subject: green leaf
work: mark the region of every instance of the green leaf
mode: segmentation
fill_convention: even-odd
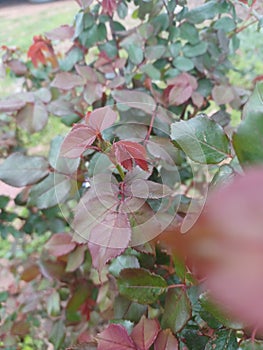
[[[7,204],[9,203],[10,199],[9,197],[4,195],[0,195],[0,209],[2,209],[6,208]]]
[[[167,285],[166,281],[160,276],[155,274],[150,273],[148,270],[143,269],[129,268],[121,271],[120,276],[118,280],[118,286],[120,294],[124,296],[133,301],[137,302],[141,304],[150,304],[156,301],[159,297],[159,296],[165,292]]]
[[[65,174],[72,174],[77,171],[80,162],[80,158],[72,159],[71,159],[60,156],[60,152],[61,146],[65,138],[59,135],[58,134],[51,142],[49,154],[49,162],[51,166],[59,172]]]
[[[4,302],[8,299],[9,293],[5,291],[1,291],[3,292],[0,292],[0,303],[3,302]]]
[[[182,47],[181,43],[180,42],[176,42],[176,43],[171,44],[169,47],[170,52],[173,57],[176,58],[179,54]]]
[[[207,97],[211,94],[211,92],[213,85],[211,81],[207,79],[200,79],[198,82],[198,87],[196,91],[202,95],[202,96]]]
[[[242,343],[240,347],[240,350],[263,350],[263,341],[252,340],[248,340],[243,342]]]
[[[121,296],[117,296],[114,301],[114,318],[117,319],[124,319],[129,320],[133,322],[139,322],[140,319],[143,314],[145,314],[147,307],[148,306],[133,302]]]
[[[107,55],[109,58],[113,58],[117,56],[118,52],[118,50],[115,41],[111,40],[113,41],[107,41],[106,43],[99,45],[99,47],[100,51],[104,51]]]
[[[229,141],[222,128],[212,120],[205,115],[202,114],[187,121],[174,122],[171,126],[171,138],[176,146],[184,151],[186,155],[194,161],[199,163],[216,164],[220,162],[224,159],[229,156]]]
[[[232,18],[228,17],[223,17],[221,18],[215,22],[214,27],[214,28],[218,30],[222,30],[226,32],[229,32],[234,30],[236,26],[235,22]]]
[[[36,205],[39,209],[43,209],[51,207],[60,203],[64,202],[66,198],[68,198],[74,183],[72,179],[72,182],[67,175],[52,173],[48,177],[38,184],[32,187],[30,191],[29,200],[29,205]]]
[[[187,349],[190,350],[204,350],[205,347],[207,343],[210,338],[207,336],[200,335],[200,331],[199,328],[193,329],[188,329],[187,327],[182,331],[182,335],[185,340],[185,344],[187,345]]]
[[[215,187],[225,184],[231,180],[235,175],[234,169],[229,165],[227,164],[223,164],[217,171],[212,180],[210,184],[210,188],[212,189]]]
[[[75,31],[74,38],[80,37],[78,36],[83,32],[84,26],[84,11],[83,13],[82,11],[78,13],[75,18]]]
[[[198,31],[194,25],[188,22],[184,22],[179,28],[180,28],[180,35],[182,39],[187,40],[190,44],[194,45],[198,43],[199,41],[199,35]]]
[[[152,60],[156,60],[162,57],[166,50],[166,46],[164,45],[154,45],[146,47],[145,51],[145,55],[147,59]]]
[[[21,153],[12,153],[0,166],[0,179],[7,184],[17,187],[21,187],[37,183],[39,181],[48,175],[48,163],[45,158],[37,156],[27,156]]]
[[[161,76],[161,74],[159,70],[155,68],[152,64],[149,63],[141,67],[141,71],[146,74],[153,80],[160,80]]]
[[[50,295],[48,296],[47,301],[47,309],[48,315],[54,317],[59,315],[60,313],[60,297],[58,292],[56,291],[55,291]]]
[[[83,52],[78,47],[74,47],[69,51],[64,59],[60,62],[60,66],[61,70],[66,71],[71,71],[77,62],[78,62],[83,59]]]
[[[185,56],[191,58],[202,55],[206,53],[208,47],[208,43],[203,41],[195,45],[187,44],[183,47],[183,52]]]
[[[205,348],[205,350],[215,350],[213,349],[220,350],[236,350],[240,347],[239,346],[237,342],[236,332],[232,330],[222,329],[223,330],[219,330],[216,334],[216,339],[214,339],[208,342]]]
[[[169,290],[166,296],[165,305],[164,311],[161,323],[163,329],[169,328],[175,333],[179,332],[187,323],[191,318],[192,314],[191,305],[190,301],[186,293],[183,289],[179,288],[174,288]]]
[[[62,319],[53,324],[51,332],[49,339],[52,344],[54,345],[54,349],[57,350],[59,350],[61,347],[63,343],[66,333],[65,327]]]
[[[128,12],[128,7],[126,3],[122,1],[120,1],[118,6],[117,9],[118,17],[119,15],[120,19],[124,19],[127,16]]]
[[[224,3],[221,2],[221,3],[216,0],[212,0],[198,7],[196,7],[191,10],[185,14],[184,18],[186,19],[190,22],[196,24],[201,23],[206,20],[211,19],[213,19],[216,15],[224,12],[228,9],[226,9]]]
[[[136,65],[140,64],[143,60],[144,54],[142,48],[134,44],[130,45],[129,45],[128,49],[128,53],[130,61]]]
[[[205,311],[209,313],[218,321],[226,327],[229,328],[239,330],[237,329],[242,329],[243,325],[240,323],[230,319],[228,316],[223,313],[222,312],[219,306],[215,305],[216,304],[212,302],[207,293],[202,293],[199,298],[199,301],[202,307]]]
[[[189,71],[193,69],[194,68],[194,64],[193,61],[185,57],[179,56],[173,60],[173,65],[178,69],[181,71]]]
[[[138,260],[135,256],[127,255],[122,255],[113,260],[109,268],[109,272],[116,277],[118,277],[120,273],[123,269],[130,268],[139,268],[140,266]]]
[[[242,121],[233,137],[233,145],[237,156],[239,161],[243,165],[262,164],[263,160],[263,149],[262,145],[263,125],[263,83],[261,83],[256,85],[256,87],[250,98],[244,108],[243,115],[243,121]]]

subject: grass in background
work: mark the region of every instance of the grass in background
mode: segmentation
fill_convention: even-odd
[[[63,6],[58,6],[58,9],[51,8],[50,10],[37,11],[33,16],[23,16],[23,7],[19,5],[18,9],[21,9],[20,17],[14,18],[6,18],[0,15],[0,45],[15,46],[19,47],[22,51],[27,51],[32,42],[33,35],[40,35],[57,27],[63,24],[69,24],[73,23],[74,18],[79,8],[73,0],[72,1],[63,3]],[[36,5],[29,5],[35,8]]]

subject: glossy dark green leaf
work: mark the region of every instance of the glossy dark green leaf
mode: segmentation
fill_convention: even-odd
[[[188,20],[190,22],[196,24],[201,23],[206,20],[211,19],[212,19],[218,14],[222,13],[227,10],[225,4],[216,0],[212,0],[198,7],[195,7],[191,10],[185,14],[184,18]]]
[[[224,164],[218,169],[212,180],[210,184],[210,188],[212,188],[225,184],[231,180],[235,175],[234,169],[229,165],[228,164]]]
[[[263,341],[251,340],[247,340],[243,342],[242,341],[240,348],[240,350],[263,350]]]
[[[29,205],[36,205],[40,209],[45,209],[64,202],[69,195],[74,184],[67,175],[52,173],[48,177],[38,184],[32,187],[30,191],[29,200]]]
[[[173,61],[173,65],[179,70],[183,72],[189,71],[193,69],[194,68],[194,64],[192,60],[188,58],[181,56],[177,56]]]
[[[169,46],[169,50],[172,56],[175,58],[178,56],[182,47],[181,43],[180,42],[176,42],[174,43]]]
[[[109,272],[116,277],[118,277],[120,273],[123,269],[130,268],[138,268],[140,267],[138,259],[134,256],[128,255],[122,255],[113,260],[109,268]]]
[[[182,335],[185,340],[186,345],[188,350],[204,350],[205,347],[209,339],[209,337],[200,334],[199,328],[196,327],[196,329],[185,328],[182,332]]]
[[[187,40],[190,44],[194,45],[198,43],[199,41],[199,35],[198,31],[194,25],[188,22],[184,22],[179,28],[180,28],[180,35],[182,39]]]
[[[167,284],[165,280],[161,276],[151,273],[147,270],[143,269],[137,269],[131,268],[129,269],[125,269],[121,271],[120,276],[118,280],[118,286],[120,294],[133,301],[137,302],[141,304],[150,304],[156,301],[159,297],[166,290]]]
[[[141,63],[143,60],[144,53],[143,52],[142,48],[134,44],[133,44],[128,47],[128,52],[129,60],[133,63],[137,65]]]
[[[207,293],[204,293],[200,295],[199,300],[200,303],[203,309],[209,313],[218,321],[226,327],[228,328],[235,329],[242,329],[242,325],[240,322],[236,322],[232,320],[219,309],[221,308],[211,301],[211,299]]]
[[[118,16],[122,19],[123,19],[127,16],[128,12],[128,7],[126,3],[122,1],[120,2],[119,3],[117,9]]]
[[[60,62],[60,66],[61,70],[66,71],[71,71],[76,63],[83,59],[83,52],[79,48],[75,47],[68,52],[64,59]]]
[[[225,31],[225,32],[229,32],[234,30],[236,26],[235,21],[230,17],[222,17],[215,22],[214,27],[214,28],[220,30],[218,29]]]
[[[147,59],[151,60],[155,60],[161,58],[167,49],[165,45],[154,45],[146,47],[145,51],[145,55]]]
[[[186,293],[183,289],[179,288],[174,288],[169,290],[166,296],[165,305],[163,316],[161,322],[162,328],[169,328],[175,333],[179,332],[187,323],[190,319],[192,315],[191,303]]]
[[[4,195],[0,195],[0,209],[4,209],[7,205],[9,203],[10,199],[9,197]]]
[[[234,330],[222,329],[223,330],[219,330],[216,334],[216,338],[208,342],[204,350],[215,350],[213,349],[220,350],[235,350],[239,349],[239,346],[237,340],[236,333]]]
[[[187,121],[183,121],[177,122],[171,125],[171,138],[176,146],[183,150],[188,157],[199,163],[216,164],[228,157],[230,151],[229,148],[229,141],[222,128],[212,120],[205,115],[200,115]]]
[[[243,121],[242,121],[233,137],[233,145],[237,156],[239,161],[243,165],[262,164],[263,160],[263,149],[262,145],[263,125],[263,83],[261,83],[256,85],[256,87],[253,93],[244,108],[243,115]]]
[[[49,155],[49,162],[51,166],[59,172],[65,174],[72,174],[77,171],[80,162],[79,158],[72,159],[66,158],[61,156],[60,153],[61,146],[65,138],[59,135],[58,135],[51,141]]]
[[[21,153],[13,153],[2,163],[0,165],[0,180],[12,186],[21,187],[37,183],[39,181],[48,175],[48,163],[45,158],[37,156],[27,156]]]
[[[114,301],[114,318],[117,319],[124,319],[129,320],[138,323],[141,317],[147,310],[147,305],[143,305],[132,301],[121,296],[117,296]]]
[[[206,53],[208,47],[208,43],[204,41],[201,42],[195,45],[187,44],[183,47],[183,52],[185,56],[191,58],[202,55]]]
[[[161,76],[161,74],[159,70],[155,68],[152,64],[149,63],[141,67],[141,71],[151,78],[153,80],[160,80]]]

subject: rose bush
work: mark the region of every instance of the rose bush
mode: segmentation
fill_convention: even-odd
[[[233,300],[232,289],[222,288],[224,296],[218,305],[204,288],[199,273],[178,250],[172,255],[165,245],[168,241],[157,236],[164,231],[185,234],[193,228],[202,211],[209,192],[245,171],[246,167],[261,163],[263,158],[261,128],[263,84],[259,82],[252,93],[230,84],[227,73],[233,69],[230,58],[239,48],[238,33],[256,20],[260,29],[263,20],[255,2],[210,0],[190,9],[186,1],[137,0],[133,1],[104,0],[100,2],[79,0],[80,10],[76,15],[73,25],[66,25],[35,37],[25,59],[16,48],[2,47],[2,66],[6,73],[23,79],[23,90],[0,101],[1,121],[1,150],[0,179],[10,185],[22,188],[13,206],[7,196],[0,196],[0,224],[2,238],[13,243],[13,250],[1,273],[8,281],[0,292],[1,314],[0,346],[6,349],[45,349],[51,346],[55,349],[135,349],[145,350],[194,349],[250,349],[246,328],[258,329],[258,323],[246,318],[247,310],[228,314],[227,299]],[[68,133],[54,137],[47,152],[43,148],[43,154],[34,154],[24,147],[21,133],[29,135],[45,130],[49,118],[55,118],[68,127]],[[236,130],[231,125],[232,110],[242,111],[242,120]],[[240,5],[243,9],[242,20],[236,12]],[[218,284],[216,280],[207,285],[213,289]],[[246,283],[246,275],[235,284]],[[221,278],[227,282],[228,274]]]

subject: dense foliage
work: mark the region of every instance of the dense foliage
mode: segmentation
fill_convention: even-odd
[[[262,139],[263,87],[259,76],[253,93],[231,85],[227,73],[233,69],[230,58],[239,48],[238,33],[252,23],[257,22],[259,31],[263,22],[256,1],[209,0],[191,9],[185,0],[138,0],[132,1],[101,0],[79,0],[80,9],[72,25],[66,25],[34,38],[26,57],[18,49],[2,46],[2,68],[6,73],[23,81],[22,91],[0,101],[1,122],[0,141],[0,179],[7,184],[22,188],[14,203],[5,195],[0,195],[0,228],[2,241],[12,242],[12,249],[0,274],[7,282],[4,290],[0,290],[0,347],[7,349],[61,349],[168,350],[251,349],[254,345],[261,349],[260,343],[251,345],[249,335],[259,337],[257,321],[245,311],[234,320],[235,312],[228,315],[227,309],[230,290],[224,289],[221,304],[217,305],[202,285],[202,277],[190,261],[185,261],[172,240],[173,255],[158,235],[163,231],[188,233],[203,211],[208,192],[240,174],[249,166],[262,163],[263,157]],[[39,155],[26,148],[23,140],[34,133],[42,133],[51,118],[55,118],[68,127],[67,135],[57,135],[52,141],[47,152],[44,146]],[[236,130],[232,125],[231,114],[233,110],[242,111],[242,120]],[[219,200],[222,220],[231,214],[232,207]],[[233,198],[250,184],[246,181],[230,191]],[[261,303],[256,294],[253,303],[248,304],[251,309]],[[252,181],[260,187],[261,181],[252,173]],[[245,266],[240,263],[240,269],[232,271],[239,275]],[[245,274],[237,285],[247,282]],[[244,302],[243,296],[235,303]]]

